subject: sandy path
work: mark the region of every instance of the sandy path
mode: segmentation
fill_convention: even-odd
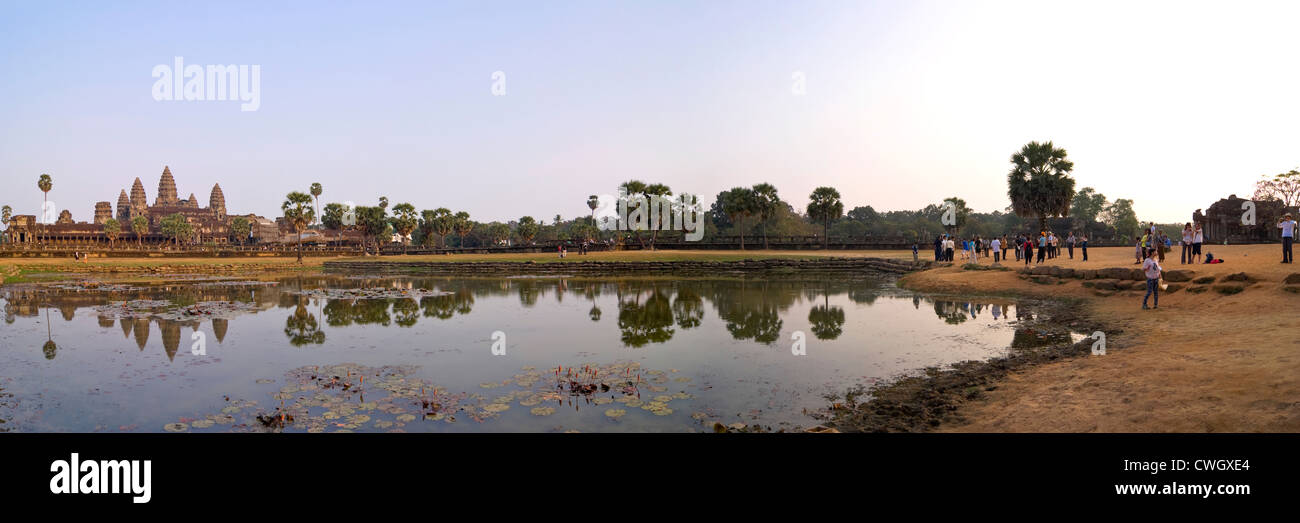
[[[1020,292],[1086,297],[1088,310],[1101,322],[1123,330],[1108,336],[1109,354],[1037,366],[1013,374],[986,398],[964,405],[959,413],[968,423],[941,427],[943,431],[1015,432],[1173,432],[1300,432],[1300,294],[1284,291],[1283,278],[1300,270],[1300,265],[1280,265],[1280,245],[1213,246],[1208,249],[1226,260],[1226,264],[1180,266],[1176,250],[1164,263],[1166,270],[1192,268],[1198,277],[1244,272],[1259,281],[1238,294],[1226,296],[1213,291],[1197,294],[1180,291],[1162,296],[1159,310],[1141,311],[1142,291],[1127,291],[1100,298],[1075,279],[1061,285],[1047,286],[1026,281],[1013,272],[977,271],[943,268],[907,276],[905,284],[922,290],[948,291]],[[1136,267],[1131,248],[1090,249],[1090,261],[1055,259],[1051,265],[1080,268]]]

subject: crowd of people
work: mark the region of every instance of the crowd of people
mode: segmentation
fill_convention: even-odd
[[[987,238],[978,235],[968,238],[955,237],[946,234],[937,236],[933,244],[935,261],[952,262],[959,260],[965,263],[980,263],[981,256],[995,263],[1009,262],[1013,254],[1017,262],[1023,261],[1028,266],[1031,262],[1040,263],[1063,255],[1062,246],[1070,260],[1075,258],[1075,249],[1079,248],[1082,261],[1088,261],[1088,239],[1086,234],[1071,232],[1063,239],[1051,231],[1042,231],[1038,235],[1022,234],[1011,237],[1006,236]]]

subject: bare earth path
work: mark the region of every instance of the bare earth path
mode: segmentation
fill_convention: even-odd
[[[1037,366],[1013,374],[983,399],[964,405],[958,412],[968,423],[941,427],[942,431],[1004,432],[1171,432],[1300,432],[1300,294],[1283,290],[1286,275],[1300,272],[1300,266],[1280,264],[1280,245],[1205,246],[1226,264],[1180,266],[1176,251],[1166,256],[1165,269],[1191,268],[1197,278],[1243,272],[1259,281],[1238,294],[1224,295],[1211,290],[1197,295],[1183,291],[1162,295],[1159,310],[1142,311],[1142,291],[1126,291],[1104,298],[1075,280],[1059,285],[1042,285],[1021,278],[1016,272],[977,271],[943,268],[907,276],[903,283],[912,288],[935,291],[1019,292],[1087,298],[1087,310],[1104,324],[1123,331],[1109,336],[1109,354]],[[1090,261],[1059,259],[1047,264],[1078,268],[1136,267],[1132,248],[1090,249]]]

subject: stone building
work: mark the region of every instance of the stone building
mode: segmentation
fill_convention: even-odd
[[[210,192],[208,207],[200,207],[197,197],[192,193],[187,200],[179,200],[176,183],[170,168],[165,166],[158,184],[158,192],[153,204],[149,206],[143,184],[139,178],[135,179],[129,193],[124,189],[119,194],[115,211],[109,202],[96,202],[93,223],[74,222],[70,212],[65,209],[55,224],[38,224],[35,216],[29,215],[16,216],[13,225],[5,232],[10,243],[38,243],[54,245],[105,245],[110,242],[103,232],[103,223],[110,217],[116,217],[121,227],[120,241],[136,242],[131,223],[136,217],[144,217],[148,222],[148,233],[139,239],[142,243],[153,244],[169,241],[161,231],[162,220],[168,216],[178,214],[184,217],[197,234],[192,243],[210,243],[224,244],[230,242],[230,225],[235,217],[227,214],[226,199],[218,183]],[[282,238],[278,230],[270,230],[259,225],[269,222],[264,218],[250,214],[245,216],[253,225],[255,241],[278,241]]]
[[[1205,243],[1249,243],[1280,242],[1281,233],[1276,225],[1280,217],[1289,212],[1294,216],[1300,217],[1297,207],[1287,207],[1279,200],[1246,200],[1234,194],[1213,204],[1204,213],[1198,208],[1193,214],[1193,223],[1202,225]],[[1246,224],[1248,208],[1245,202],[1252,202],[1254,207],[1254,224]]]

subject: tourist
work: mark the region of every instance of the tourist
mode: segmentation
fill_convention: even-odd
[[[1043,263],[1045,259],[1046,254],[1049,249],[1047,231],[1041,231],[1038,240],[1038,253],[1036,263]]]
[[[1135,264],[1139,264],[1142,263],[1146,256],[1146,251],[1144,247],[1144,243],[1143,238],[1139,237],[1135,243],[1135,257],[1136,259]]]
[[[1074,231],[1070,231],[1066,241],[1069,259],[1073,259],[1074,250],[1076,239]]]
[[[1001,239],[1002,251],[1002,260],[1005,261],[1007,260],[1007,251],[1009,250],[1008,243],[1008,237],[1004,234]]]
[[[943,260],[943,236],[937,235],[934,242],[934,253],[936,262]]]
[[[1154,309],[1158,307],[1159,283],[1161,276],[1162,268],[1157,260],[1156,251],[1153,250],[1148,253],[1148,256],[1143,264],[1143,269],[1145,274],[1147,285],[1147,291],[1144,297],[1142,308],[1145,310],[1150,308]],[[1148,298],[1154,296],[1153,307],[1148,307]]]
[[[1282,263],[1293,263],[1292,251],[1294,240],[1294,233],[1296,229],[1297,222],[1293,219],[1291,214],[1287,212],[1279,221],[1277,227],[1282,230],[1282,238],[1283,258]]]
[[[1024,240],[1021,244],[1021,248],[1025,264],[1027,266],[1029,265],[1033,255],[1033,246],[1032,242],[1026,235]]]
[[[1201,248],[1204,238],[1202,227],[1200,223],[1195,223],[1195,230],[1193,238],[1193,258],[1199,260],[1201,253]]]
[[[1193,241],[1195,233],[1190,222],[1187,222],[1182,232],[1180,264],[1185,264],[1194,263],[1194,254],[1192,250]]]
[[[971,241],[971,263],[978,264],[978,259],[980,252],[981,241],[977,235]]]
[[[1145,230],[1141,238],[1141,253],[1139,263],[1147,258],[1148,253],[1152,245],[1153,234],[1150,230]]]
[[[955,244],[953,240],[945,235],[944,248],[944,260],[948,262],[953,262]]]
[[[996,236],[991,242],[991,250],[993,254],[993,262],[996,264],[1002,260],[1001,256],[1002,248],[1002,244],[1000,240]]]
[[[913,259],[914,263],[919,263],[919,247],[918,242],[914,242],[912,248]]]
[[[1088,260],[1087,248],[1088,246],[1088,239],[1085,232],[1084,234],[1081,234],[1078,240],[1081,249],[1082,261],[1085,262]]]
[[[1169,240],[1163,231],[1158,229],[1156,238],[1153,245],[1156,250],[1157,249],[1159,262],[1163,263],[1165,259],[1165,253],[1168,249],[1169,245]]]

